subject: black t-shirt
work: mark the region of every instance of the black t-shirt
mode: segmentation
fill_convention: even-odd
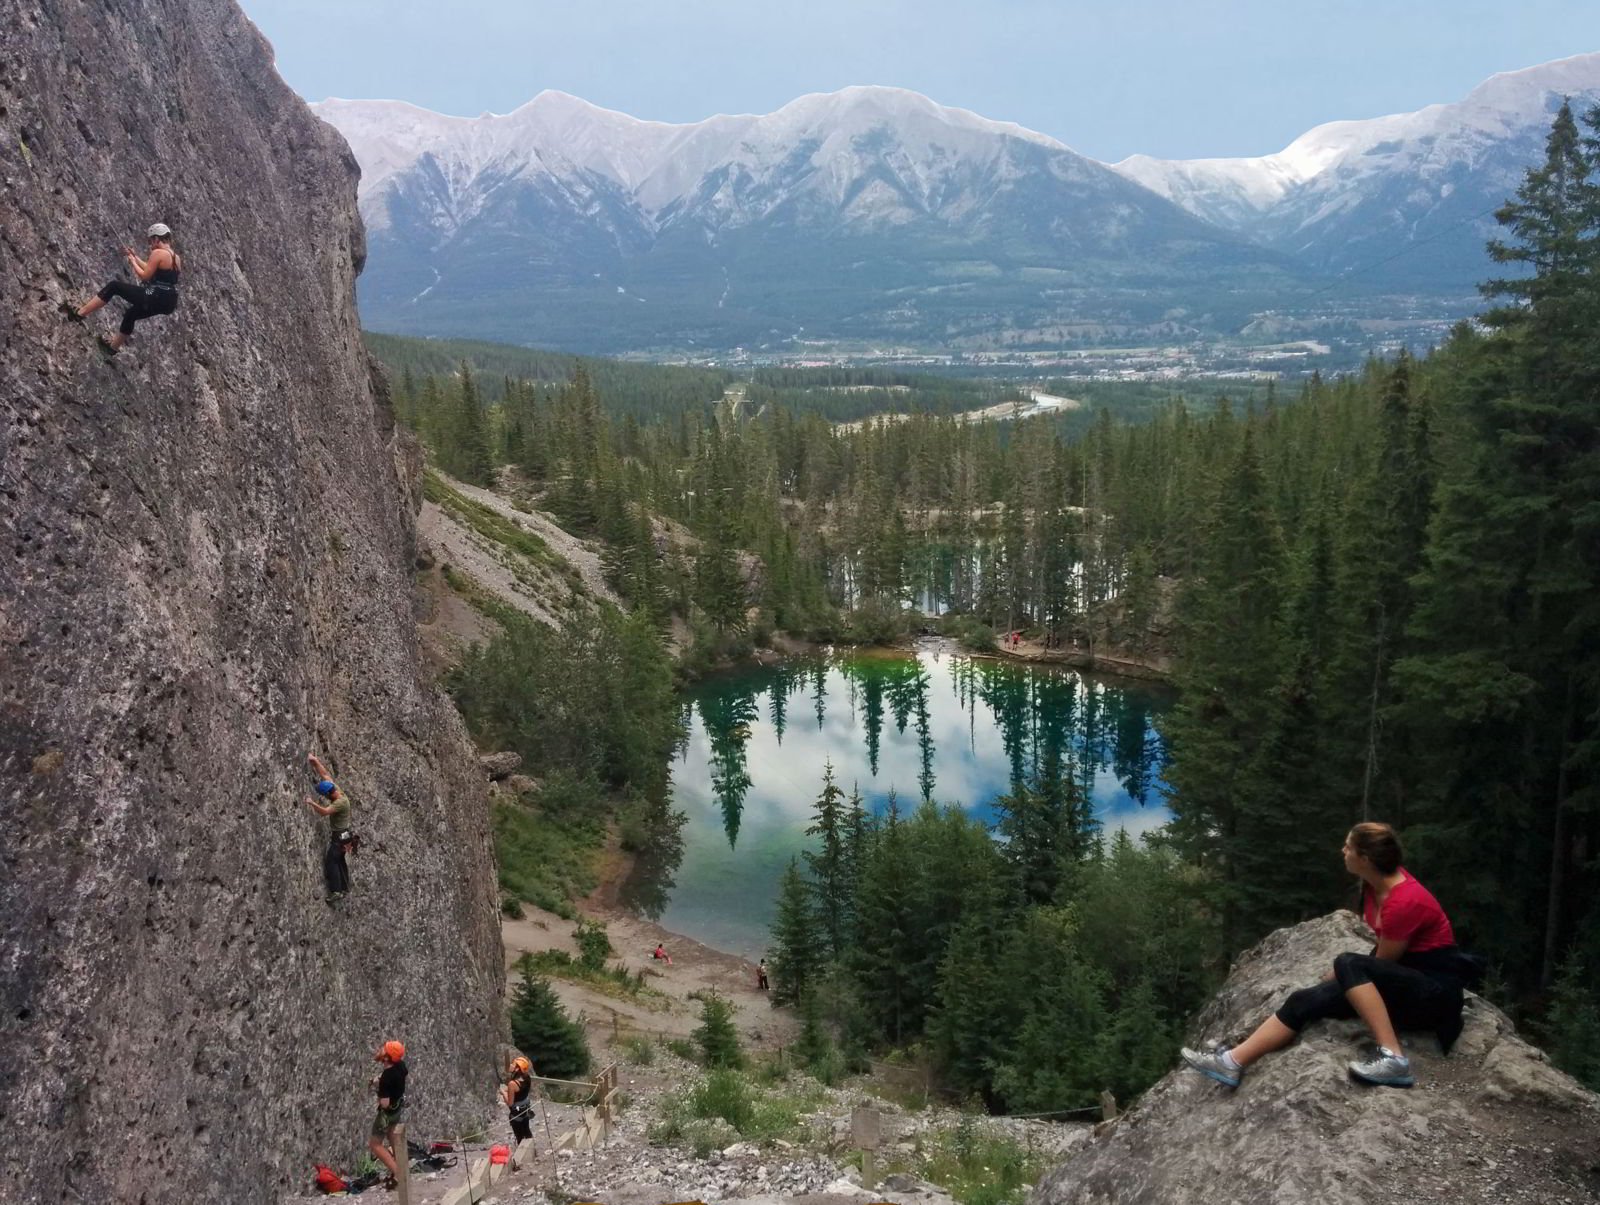
[[[377,1093],[379,1099],[389,1099],[391,1109],[399,1104],[403,1099],[407,1075],[407,1068],[403,1059],[384,1068],[379,1078]]]

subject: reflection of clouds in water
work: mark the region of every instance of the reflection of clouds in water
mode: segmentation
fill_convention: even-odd
[[[790,858],[809,843],[805,835],[826,763],[831,759],[837,784],[848,794],[858,784],[869,808],[881,809],[891,787],[897,791],[903,811],[918,806],[922,765],[912,684],[883,680],[878,773],[871,773],[866,745],[867,690],[830,664],[825,677],[825,712],[820,728],[813,710],[814,678],[808,674],[791,678],[782,743],[771,720],[770,693],[783,679],[770,673],[748,675],[742,688],[759,692],[744,749],[751,786],[745,796],[736,848],[729,849],[721,806],[712,787],[711,744],[698,706],[694,707],[688,738],[672,776],[674,806],[687,813],[684,859],[662,924],[722,948],[755,956],[763,950],[774,907],[776,879]],[[1011,763],[993,706],[980,699],[958,697],[957,674],[970,668],[954,657],[922,659],[929,735],[934,747],[934,800],[991,818],[991,800],[1010,789]],[[1120,828],[1139,838],[1170,818],[1157,790],[1145,806],[1130,797],[1109,767],[1095,769],[1091,789],[1096,814],[1108,835]],[[1101,702],[1100,721],[1109,733],[1117,690],[1070,675],[1074,724],[1081,725],[1085,696],[1091,689]],[[1025,742],[1030,751],[1038,699],[1031,690],[1023,707]],[[893,702],[897,690],[910,700],[904,731],[898,729]],[[884,672],[887,667],[862,658],[862,673]],[[736,680],[710,684],[704,689],[739,689]],[[1032,675],[1062,671],[1016,670]]]

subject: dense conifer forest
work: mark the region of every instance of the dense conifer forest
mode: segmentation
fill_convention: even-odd
[[[1173,823],[1146,848],[1096,834],[1064,751],[1047,747],[1001,802],[1000,836],[928,799],[870,817],[829,779],[820,785],[813,852],[782,881],[773,970],[779,995],[832,1021],[818,1059],[915,1046],[951,1089],[1015,1113],[1081,1108],[1103,1087],[1134,1094],[1170,1066],[1184,1022],[1233,955],[1271,929],[1356,902],[1337,850],[1350,824],[1370,817],[1402,828],[1411,865],[1450,911],[1460,942],[1492,960],[1491,996],[1530,1023],[1562,1066],[1600,1087],[1600,188],[1600,121],[1560,111],[1546,157],[1499,214],[1505,236],[1489,250],[1509,274],[1484,286],[1493,308],[1423,357],[1400,356],[1282,397],[1163,403],[1145,420],[965,422],[930,405],[899,419],[840,426],[826,406],[794,408],[760,391],[796,385],[776,373],[750,383],[744,397],[637,376],[633,402],[616,404],[596,366],[498,380],[491,403],[471,366],[417,365],[400,378],[395,405],[449,473],[487,485],[506,467],[571,529],[603,539],[611,578],[644,629],[688,621],[691,665],[742,654],[774,629],[827,641],[892,641],[932,619],[978,648],[1016,627],[1051,645],[1112,648],[1138,659],[1158,637],[1173,645],[1178,704],[1166,722]],[[945,388],[922,381],[847,381],[851,385]]]

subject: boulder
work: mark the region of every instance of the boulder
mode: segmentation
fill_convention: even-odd
[[[1431,1034],[1401,1034],[1419,1081],[1410,1090],[1367,1086],[1350,1078],[1346,1066],[1368,1037],[1358,1022],[1317,1022],[1294,1044],[1255,1063],[1234,1091],[1178,1064],[1116,1122],[1100,1129],[1078,1154],[1043,1177],[1029,1198],[1030,1205],[1354,1205],[1390,1200],[1422,1205],[1516,1202],[1544,1205],[1600,1200],[1600,1179],[1593,1171],[1600,1099],[1551,1066],[1542,1053],[1517,1038],[1506,1016],[1481,998],[1469,995],[1463,1035],[1447,1058]],[[1339,912],[1271,934],[1238,960],[1221,990],[1195,1020],[1190,1043],[1242,1038],[1292,990],[1316,981],[1341,951],[1370,949],[1372,932],[1350,913]]]
[[[522,766],[522,758],[520,754],[510,751],[504,751],[480,755],[480,765],[491,781],[505,780]]]

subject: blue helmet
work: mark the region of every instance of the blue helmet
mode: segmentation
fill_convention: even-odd
[[[335,785],[333,781],[329,779],[322,779],[317,783],[315,788],[318,793],[326,797],[331,795],[335,789]]]

